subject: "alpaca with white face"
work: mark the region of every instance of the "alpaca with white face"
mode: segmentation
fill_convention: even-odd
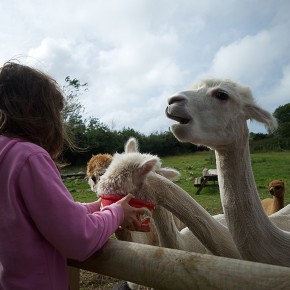
[[[236,246],[243,259],[260,262],[285,266],[290,266],[290,205],[269,217],[264,212],[258,194],[251,166],[249,146],[249,135],[247,120],[255,120],[264,124],[270,129],[276,128],[277,123],[270,113],[256,105],[249,88],[228,80],[210,79],[199,82],[191,90],[183,91],[169,98],[166,113],[167,117],[176,121],[171,128],[172,132],[179,141],[207,146],[215,151],[221,199],[227,224]]]
[[[154,219],[162,246],[203,253],[211,253],[215,255],[224,256],[234,258],[241,258],[227,228],[218,221],[219,216],[215,219],[204,209],[186,192],[167,178],[164,178],[176,174],[172,169],[161,168],[161,162],[158,157],[148,154],[143,154],[136,151],[125,150],[127,152],[120,154],[114,154],[112,162],[104,174],[100,179],[97,190],[99,194],[113,194],[117,192],[124,194],[133,193],[137,198],[152,202],[157,206],[153,214]],[[161,207],[165,208],[179,218],[188,227],[180,231],[177,229],[171,215],[171,218],[166,210]],[[136,140],[132,138],[128,141],[129,146],[135,147]]]
[[[158,246],[160,245],[159,237],[158,236],[157,231],[154,220],[150,220],[150,232],[146,232],[130,231],[126,229],[120,228],[115,232],[115,237],[119,240],[151,245]],[[108,154],[96,154],[98,155],[93,155],[87,164],[87,179],[92,191],[96,192],[98,183],[100,178],[105,172],[112,161],[112,155]],[[166,225],[170,221],[174,222],[174,226],[179,230],[185,227],[183,223],[169,212],[162,208],[159,213],[163,215]],[[164,174],[166,178],[173,179],[179,175],[178,171],[163,169],[159,174]],[[137,152],[138,148],[137,143],[128,141],[125,146],[125,152]],[[133,283],[124,281],[122,284],[123,288],[136,290],[142,287]],[[167,246],[170,247],[170,244],[167,243]]]

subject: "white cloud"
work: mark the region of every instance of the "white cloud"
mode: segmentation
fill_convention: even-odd
[[[194,80],[205,75],[225,76],[249,85],[257,97],[257,101],[271,110],[289,101],[287,93],[289,89],[290,42],[287,36],[290,28],[288,13],[290,6],[290,1],[277,2],[273,0],[264,1],[262,6],[260,0],[245,1],[225,0],[222,4],[217,0],[194,1],[190,0],[171,1],[159,0],[131,0],[113,1],[89,0],[82,3],[75,0],[70,1],[3,0],[0,4],[1,11],[5,11],[0,18],[0,59],[1,63],[15,56],[23,56],[19,59],[29,63],[33,62],[41,69],[49,73],[62,85],[67,75],[89,84],[89,91],[80,96],[80,101],[85,105],[86,111],[85,117],[94,116],[110,126],[113,122],[115,129],[130,127],[138,131],[149,133],[155,131],[167,130],[170,122],[164,115],[167,98],[174,92],[188,88]]]
[[[277,106],[283,105],[290,102],[290,64],[286,65],[288,66],[283,67],[282,72],[282,76],[277,83],[270,92],[270,93],[265,96],[265,100],[266,104],[272,105],[273,103],[276,105],[275,108],[276,110]]]
[[[277,64],[281,66],[281,61],[283,57],[286,57],[286,61],[289,61],[288,53],[290,48],[290,43],[285,38],[285,34],[288,28],[289,27],[282,26],[269,30],[264,30],[253,36],[248,35],[241,39],[234,42],[227,46],[221,47],[214,57],[213,63],[208,73],[214,75],[219,75],[226,77],[243,80],[251,83],[252,84],[263,82],[263,79],[269,78],[272,72],[277,68]]]

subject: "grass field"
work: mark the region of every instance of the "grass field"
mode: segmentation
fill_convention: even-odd
[[[181,174],[176,183],[187,192],[212,214],[222,213],[218,187],[206,187],[201,191],[200,195],[196,195],[197,188],[194,185],[194,177],[201,177],[203,168],[215,168],[215,157],[213,151],[209,151],[205,152],[199,152],[194,154],[178,156],[168,157],[162,159],[163,166],[177,169]],[[271,196],[268,191],[268,183],[274,179],[283,179],[286,185],[285,202],[286,204],[290,203],[290,190],[286,190],[288,184],[290,189],[290,152],[286,152],[255,153],[251,155],[252,165],[257,186],[261,199]],[[85,202],[94,201],[96,198],[95,194],[91,192],[86,180],[82,179],[66,179],[64,182],[76,201]],[[85,172],[85,165],[82,167],[67,167],[62,170],[63,173],[79,172],[81,171]]]
[[[218,187],[205,187],[198,196],[196,193],[197,189],[194,185],[194,177],[201,177],[203,168],[215,168],[215,157],[213,152],[210,151],[206,152],[201,152],[189,155],[162,158],[163,167],[171,167],[176,169],[181,173],[180,177],[175,183],[185,190],[211,214],[215,214],[222,213],[222,209],[220,199]],[[271,197],[268,191],[268,183],[274,179],[283,179],[286,185],[285,200],[285,205],[290,203],[290,190],[287,189],[287,184],[290,189],[290,151],[286,152],[255,153],[251,155],[252,165],[258,191],[261,199]],[[110,290],[118,281],[115,279],[84,271],[81,271],[81,281],[80,289],[85,290]],[[76,201],[84,202],[88,202],[96,200],[96,195],[90,191],[87,181],[82,179],[66,179],[64,182]],[[63,169],[61,173],[76,173],[86,171],[86,164],[82,167],[68,167]]]

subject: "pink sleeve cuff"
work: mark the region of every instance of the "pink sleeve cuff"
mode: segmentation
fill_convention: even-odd
[[[96,212],[96,211],[100,211],[100,202],[96,201],[95,202],[89,203],[80,203],[85,206],[90,214]]]
[[[118,212],[118,216],[120,217],[119,224],[121,224],[123,222],[124,218],[124,213],[123,209],[121,205],[116,203],[114,203],[112,204],[101,208],[101,211],[111,210],[114,209],[112,210],[117,210]]]

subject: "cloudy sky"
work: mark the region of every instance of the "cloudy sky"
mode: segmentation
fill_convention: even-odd
[[[258,104],[272,112],[279,106],[290,102],[290,1],[286,0],[171,0],[85,0],[81,1],[69,0],[0,0],[0,64],[12,58],[18,58],[22,63],[31,64],[53,76],[63,86],[66,75],[78,79],[83,83],[88,83],[88,91],[79,97],[85,108],[84,118],[95,117],[112,129],[132,128],[144,134],[167,131],[172,122],[166,118],[164,112],[168,97],[178,91],[190,88],[195,81],[206,76],[225,77],[250,86]],[[263,125],[250,124],[252,132],[265,132]]]

